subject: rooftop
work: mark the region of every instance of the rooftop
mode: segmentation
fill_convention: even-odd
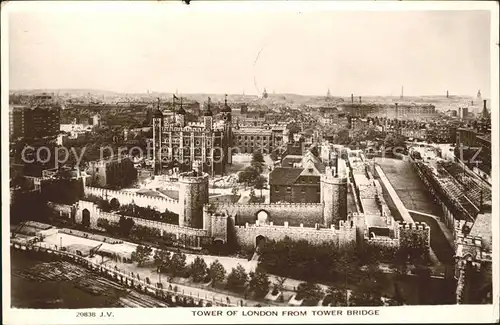
[[[304,168],[290,168],[278,167],[273,169],[269,176],[269,183],[273,185],[285,185],[290,186],[294,184],[297,179],[301,174]]]

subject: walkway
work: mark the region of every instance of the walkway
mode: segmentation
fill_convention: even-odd
[[[156,267],[152,268],[151,265],[139,267],[135,264],[130,264],[119,262],[109,261],[104,261],[103,265],[114,268],[116,266],[119,271],[129,275],[130,275],[132,271],[135,277],[138,273],[141,279],[149,278],[152,284],[162,282],[163,288],[167,288],[171,285],[173,288],[177,287],[179,293],[188,294],[205,299],[209,298],[213,300],[223,301],[226,302],[228,298],[231,304],[236,304],[241,303],[242,300],[244,306],[254,306],[258,304],[262,306],[272,306],[287,305],[283,304],[257,301],[246,299],[231,293],[227,293],[217,289],[210,287],[210,284],[195,284],[191,283],[187,284],[181,284],[188,280],[181,278],[174,278],[170,283],[167,275],[156,272]],[[95,256],[92,258],[88,258],[95,263],[101,263],[101,256]]]

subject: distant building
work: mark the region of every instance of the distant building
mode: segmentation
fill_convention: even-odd
[[[459,107],[458,110],[458,118],[462,120],[468,119],[469,115],[468,107]]]
[[[275,125],[276,126],[254,127],[243,127],[233,130],[233,146],[238,147],[240,153],[251,153],[258,151],[265,153],[269,153],[283,144],[284,140],[285,126]]]
[[[420,140],[425,140],[427,135],[427,130],[424,128],[401,128],[400,131],[401,135],[406,137]]]
[[[33,138],[37,138],[57,135],[60,130],[60,122],[61,110],[60,106],[49,103],[42,102],[38,104],[30,106],[14,106],[11,108],[11,112],[9,120],[10,128],[10,136],[14,138],[20,137]]]

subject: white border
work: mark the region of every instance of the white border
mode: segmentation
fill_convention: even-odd
[[[152,309],[120,308],[95,309],[97,313],[113,311],[114,318],[76,318],[76,310],[61,309],[57,310],[10,309],[10,268],[2,266],[3,324],[127,324],[131,323],[144,324],[179,323],[248,323],[252,322],[289,323],[330,323],[335,322],[364,323],[424,322],[445,323],[475,323],[498,322],[499,316],[499,271],[498,266],[499,204],[498,200],[493,200],[493,278],[494,304],[474,306],[420,306],[355,308],[359,310],[378,310],[380,316],[346,316],[346,310],[354,308],[337,308],[343,310],[343,316],[312,316],[312,310],[324,310],[329,308],[312,307],[249,308],[245,310],[277,310],[280,316],[283,311],[292,311],[303,310],[308,312],[308,316],[284,317],[242,316],[243,309],[231,308],[220,308],[225,316],[227,310],[237,310],[237,316],[209,317],[193,316],[192,312],[198,308],[160,308]],[[492,146],[492,162],[493,198],[498,197],[499,189],[498,177],[499,137],[499,62],[498,32],[499,20],[498,3],[491,1],[472,1],[412,2],[386,1],[368,2],[354,1],[330,2],[326,1],[290,2],[279,1],[265,2],[248,1],[242,2],[213,1],[205,2],[193,1],[188,7],[180,2],[148,2],[144,1],[130,2],[22,2],[2,3],[1,20],[2,77],[1,98],[1,130],[2,151],[5,152],[9,146],[8,103],[9,84],[8,43],[8,13],[27,10],[48,11],[84,11],[143,12],[151,15],[151,6],[169,6],[169,10],[205,12],[224,11],[231,12],[235,11],[254,12],[259,11],[276,12],[317,11],[322,10],[349,11],[353,10],[374,11],[443,10],[487,10],[491,12],[491,78]],[[2,154],[2,216],[9,215],[9,173],[8,154]],[[4,266],[10,265],[9,233],[9,218],[2,217],[2,261]],[[200,310],[213,310],[211,307]]]

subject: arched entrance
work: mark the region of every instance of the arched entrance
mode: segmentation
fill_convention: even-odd
[[[256,219],[259,223],[260,224],[267,224],[269,221],[269,213],[265,210],[261,210],[256,213]]]
[[[226,250],[226,246],[224,245],[224,241],[221,239],[214,239],[213,241],[213,245],[212,250],[214,254],[219,255],[224,254]]]
[[[88,209],[84,209],[83,211],[82,209],[82,225],[86,227],[90,227],[90,211]]]
[[[112,198],[110,201],[110,206],[112,210],[116,210],[120,207],[120,203],[117,198]]]
[[[266,238],[262,235],[258,235],[257,237],[256,235],[255,242],[255,246],[257,249],[263,245],[266,241]]]

